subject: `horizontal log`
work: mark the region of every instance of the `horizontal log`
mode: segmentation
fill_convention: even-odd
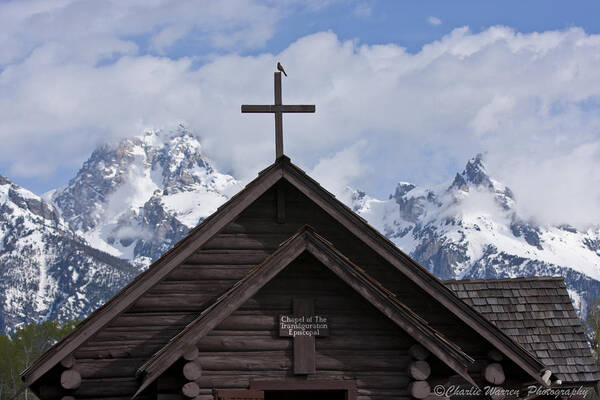
[[[408,400],[412,398],[410,396],[406,397],[390,396],[383,396],[361,395],[357,395],[355,400]]]
[[[69,369],[62,372],[60,377],[60,381],[61,387],[68,390],[72,390],[76,389],[81,385],[82,377],[79,371],[73,369]]]
[[[78,358],[97,359],[132,358],[148,356],[163,348],[168,339],[164,338],[157,340],[138,340],[93,342],[87,343],[76,350],[75,354]]]
[[[324,211],[314,207],[287,207],[286,212],[286,218],[285,223],[310,223],[311,225],[324,225],[331,222],[332,218],[327,215]],[[241,215],[242,218],[261,218],[275,221],[276,214],[275,205],[265,204],[264,205],[255,207],[247,207]]]
[[[176,393],[160,393],[158,394],[156,399],[159,400],[181,400],[182,398],[181,392],[180,391]],[[213,395],[212,390],[209,392],[204,391],[203,393],[202,389],[199,394],[194,397],[194,400],[215,400],[214,396]]]
[[[39,393],[42,399],[49,400],[56,400],[61,399],[62,396],[65,395],[65,390],[63,389],[57,384],[56,386],[52,385],[40,385],[39,389]]]
[[[131,340],[148,340],[153,339],[158,340],[169,339],[178,334],[181,330],[181,326],[166,327],[168,326],[153,327],[139,326],[135,327],[126,327],[104,328],[95,335],[90,343],[98,344],[102,342],[117,342]]]
[[[252,336],[276,337],[278,334],[278,330],[272,330],[268,331],[262,330],[222,330],[214,330],[208,333],[207,336],[225,336],[229,337]],[[365,330],[357,331],[346,329],[335,329],[335,336],[349,336],[360,338],[364,341],[372,340],[373,338],[382,336],[386,337],[392,335],[395,333],[388,330]],[[325,338],[319,338],[318,341],[319,341]],[[288,338],[287,340],[292,340]]]
[[[139,386],[139,383],[134,376],[123,378],[116,378],[84,379],[81,385],[73,395],[78,399],[89,398],[107,398],[107,399],[125,396],[129,398],[134,394]]]
[[[215,280],[238,280],[243,278],[256,265],[252,264],[230,265],[226,264],[220,265],[205,265],[183,264],[171,271],[164,281],[166,282],[171,281],[200,280],[210,281]]]
[[[78,360],[78,368],[83,378],[103,378],[134,377],[137,370],[148,358],[127,358],[125,359],[84,359]]]
[[[127,327],[137,327],[141,326],[154,327],[186,326],[191,321],[198,317],[198,311],[180,312],[169,311],[155,312],[127,312],[120,315],[110,323],[109,328]]]
[[[214,237],[201,248],[205,250],[218,249],[233,249],[256,250],[263,250],[274,251],[288,238],[284,235],[276,234],[256,234],[252,235],[235,233],[233,234],[220,234]]]
[[[333,330],[339,329],[356,331],[381,330],[389,329],[391,334],[395,334],[401,330],[397,327],[392,322],[376,315],[367,316],[363,315],[359,320],[355,316],[339,315],[329,315],[328,323],[329,323],[330,334],[333,335]],[[278,325],[278,315],[246,315],[232,314],[216,327],[221,330],[275,330]]]
[[[200,388],[230,388],[235,389],[244,388],[248,388],[251,380],[281,380],[290,379],[294,377],[291,370],[281,370],[279,371],[259,371],[255,372],[247,371],[204,371],[201,377],[196,380]],[[314,379],[321,380],[354,380],[358,388],[398,389],[402,389],[406,390],[409,380],[408,376],[396,372],[388,373],[384,371],[372,371],[368,372],[362,371],[351,372],[337,371],[327,371],[321,370],[313,377],[307,377],[308,380]],[[158,385],[158,391],[178,391],[182,385],[182,381],[173,376],[166,376],[164,375],[159,378]]]
[[[380,396],[386,396],[407,397],[411,396],[406,386],[405,388],[393,390],[393,389],[368,388],[357,388],[357,395],[362,396],[372,396],[377,398]]]
[[[307,272],[295,274],[287,274],[286,271],[268,283],[261,291],[269,293],[289,293],[291,290],[299,296],[303,290],[312,296],[317,296],[321,293],[326,295],[332,293],[342,297],[355,296],[350,288],[343,282],[331,274],[321,274],[314,276],[307,276]],[[151,295],[197,293],[219,295],[233,286],[239,280],[212,280],[204,281],[196,280],[176,281],[172,280],[162,282],[156,285],[146,293]],[[321,267],[325,271],[325,267]]]
[[[262,352],[233,352],[211,353],[202,353],[199,358],[204,371],[278,371],[289,370],[291,367],[292,351],[264,351]],[[406,357],[396,357],[388,351],[379,351],[363,352],[358,354],[354,351],[335,351],[316,353],[316,364],[318,370],[358,371],[365,369],[378,370],[397,370],[399,374],[404,374],[410,360]]]
[[[262,218],[251,218],[242,216],[235,221],[227,225],[222,231],[223,234],[277,234],[283,237],[290,237],[296,233],[301,228],[302,224],[294,225],[289,223],[279,224],[274,220],[266,220]]]
[[[291,309],[292,300],[295,296],[291,293],[283,293],[275,294],[264,291],[260,291],[254,296],[242,305],[239,310],[268,310],[275,311]],[[349,311],[349,299],[343,296],[339,296],[331,293],[326,293],[314,298],[314,306],[316,312],[340,313]],[[362,302],[352,302],[352,310],[357,313],[362,313],[373,314],[373,308],[363,300]]]
[[[138,312],[167,311],[170,310],[178,312],[184,311],[201,310],[213,303],[220,293],[211,292],[213,293],[182,293],[160,294],[146,294],[139,298],[130,309],[131,311]]]
[[[147,293],[150,294],[182,294],[199,292],[203,294],[212,294],[214,295],[223,293],[234,285],[238,281],[231,279],[229,280],[211,280],[207,281],[201,280],[191,280],[175,281],[173,280],[160,282],[151,288]]]
[[[352,290],[341,280],[333,276],[327,280],[320,277],[306,277],[306,273],[301,275],[305,277],[296,276],[290,277],[279,276],[266,284],[262,291],[269,294],[277,293],[290,294],[294,294],[298,296],[306,295],[312,297],[317,297],[322,294],[327,295],[334,293],[338,296],[345,297],[347,300],[353,296]]]
[[[202,250],[191,255],[185,262],[187,264],[207,264],[211,265],[218,264],[241,265],[252,264],[256,265],[259,264],[267,258],[273,251],[255,250]]]
[[[270,335],[255,335],[250,332],[249,334],[236,336],[217,335],[205,336],[196,344],[201,351],[251,351],[292,350],[292,339],[281,338],[274,332]],[[354,350],[358,351],[375,350],[380,350],[397,351],[406,354],[405,343],[403,336],[382,336],[372,337],[363,335],[359,336],[336,335],[327,337],[316,339],[316,346],[317,350]]]

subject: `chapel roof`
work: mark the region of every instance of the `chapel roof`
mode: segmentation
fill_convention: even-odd
[[[404,275],[486,339],[527,372],[536,380],[540,381],[544,365],[534,347],[505,331],[505,327],[485,309],[478,309],[477,300],[470,302],[468,296],[476,290],[450,282],[444,283],[400,250],[389,240],[331,194],[284,156],[260,173],[258,177],[206,219],[170,250],[137,277],[118,294],[84,320],[76,329],[37,360],[22,376],[27,385],[31,385],[50,369],[131,305],[155,284],[235,218],[255,200],[282,179],[288,182]],[[591,357],[585,359],[586,367],[578,372],[565,372],[571,370],[569,358],[565,358],[566,368],[561,367],[565,378],[576,378],[580,381],[600,380],[597,369],[589,363]],[[580,323],[573,320],[570,328],[582,330]],[[581,344],[583,335],[581,330],[577,343]],[[487,289],[487,284],[477,288]],[[561,297],[567,290],[562,288]],[[562,299],[562,307],[567,307]],[[550,297],[548,303],[554,302]]]
[[[583,326],[575,311],[562,277],[524,277],[526,278],[458,280],[445,281],[444,284],[451,289],[463,300],[514,340],[533,354],[560,379],[564,382],[587,382],[600,380],[600,372],[596,364],[589,345],[586,339]]]

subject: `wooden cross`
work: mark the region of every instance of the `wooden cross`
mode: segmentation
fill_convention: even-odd
[[[315,338],[329,336],[329,331],[327,318],[320,316],[314,314],[313,300],[298,297],[293,300],[293,316],[281,315],[279,319],[279,331],[280,337],[293,337],[293,352],[294,374],[310,374],[316,372],[315,361]]]
[[[276,149],[276,160],[283,155],[283,138],[282,115],[284,113],[315,113],[315,105],[282,105],[281,72],[274,72],[274,105],[241,105],[241,113],[275,113],[275,127]]]

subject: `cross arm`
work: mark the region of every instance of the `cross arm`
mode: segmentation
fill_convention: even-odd
[[[274,113],[278,112],[287,113],[315,113],[315,105],[241,105],[241,113]]]

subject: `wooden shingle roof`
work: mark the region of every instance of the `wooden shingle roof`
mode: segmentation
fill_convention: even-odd
[[[569,298],[563,278],[557,277],[528,277],[526,278],[505,279],[457,280],[443,282],[446,286],[452,290],[465,302],[470,305],[514,340],[533,354],[560,379],[564,382],[588,382],[600,380],[600,372],[595,363],[580,320],[577,315]]]

